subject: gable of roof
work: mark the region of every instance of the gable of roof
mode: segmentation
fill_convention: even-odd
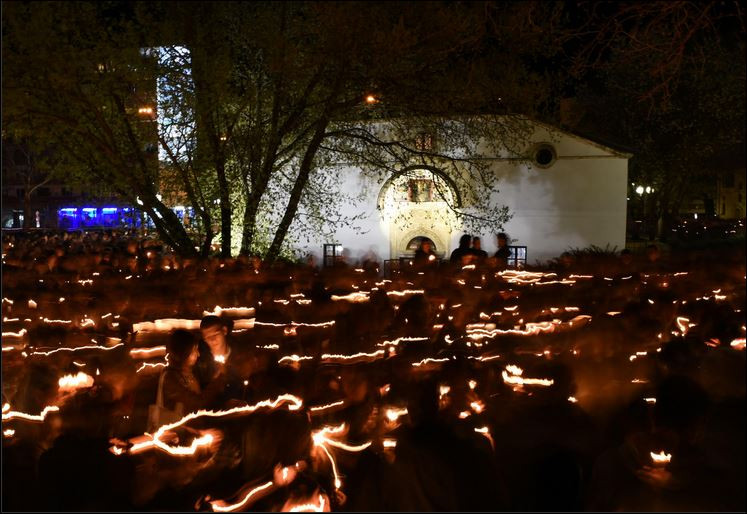
[[[599,138],[593,139],[587,135],[583,135],[577,131],[571,131],[564,128],[560,128],[536,119],[531,119],[532,122],[545,127],[549,130],[552,131],[560,132],[584,143],[589,144],[600,149],[611,153],[617,156],[628,159],[632,158],[634,155],[631,148],[626,148],[617,144],[607,142],[603,143],[599,141]]]

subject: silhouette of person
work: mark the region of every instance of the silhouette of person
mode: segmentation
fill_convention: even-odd
[[[495,254],[495,258],[497,259],[499,268],[504,269],[508,266],[508,260],[511,254],[510,250],[508,246],[508,236],[504,233],[499,233],[497,236],[498,249]]]
[[[472,257],[472,252],[470,247],[470,243],[472,239],[469,234],[465,234],[460,237],[459,243],[459,247],[452,252],[450,258],[450,263],[457,265],[463,265],[463,261],[465,260],[465,257]]]
[[[414,265],[417,269],[421,269],[427,266],[435,264],[437,260],[437,257],[433,251],[431,241],[427,239],[423,239],[421,242],[419,247],[416,251],[414,257]]]
[[[472,252],[476,259],[478,263],[483,263],[488,255],[486,251],[482,250],[481,245],[481,238],[476,236],[472,238]]]

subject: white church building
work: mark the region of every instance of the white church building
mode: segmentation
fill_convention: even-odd
[[[508,206],[511,218],[502,228],[469,235],[481,237],[483,249],[491,255],[496,251],[496,232],[503,231],[509,236],[509,245],[526,247],[526,263],[530,265],[545,262],[572,248],[605,247],[621,249],[625,248],[628,161],[632,155],[539,122],[531,122],[531,135],[525,144],[525,158],[520,159],[496,155],[488,156],[498,192],[490,197],[491,204]],[[362,200],[340,207],[345,215],[364,215],[355,226],[338,229],[332,238],[320,235],[298,249],[323,258],[323,245],[335,244],[335,252],[356,261],[371,251],[381,260],[411,257],[422,237],[430,239],[438,256],[448,259],[464,232],[462,224],[455,218],[449,204],[470,211],[469,194],[460,190],[447,171],[428,166],[409,166],[381,179],[375,179],[353,166],[344,166],[339,170],[341,191]],[[452,200],[447,202],[433,193],[434,189],[445,190]]]

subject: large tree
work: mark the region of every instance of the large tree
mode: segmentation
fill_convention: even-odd
[[[218,220],[224,256],[232,250],[231,225],[239,224],[240,253],[261,252],[273,260],[285,248],[290,227],[312,230],[349,221],[335,216],[329,170],[342,161],[358,165],[365,172],[387,172],[412,164],[434,165],[451,171],[453,181],[462,182],[474,206],[486,205],[496,186],[478,141],[487,141],[514,156],[521,156],[520,139],[527,127],[526,118],[504,114],[543,103],[547,80],[530,81],[531,71],[516,73],[523,61],[512,58],[485,35],[488,25],[483,4],[403,3],[214,3],[206,4],[181,3],[15,4],[4,10],[3,87],[8,121],[19,124],[28,115],[45,125],[39,136],[60,142],[81,165],[81,173],[110,183],[123,198],[141,203],[165,241],[181,254],[195,255],[195,245],[206,254],[214,237],[213,220]],[[201,222],[200,239],[186,232],[173,212],[161,200],[160,189],[167,186],[184,194]],[[451,204],[454,213],[470,223],[498,226],[508,218],[505,209],[472,210]],[[428,146],[414,144],[418,133],[436,134],[439,144]],[[162,160],[160,168],[154,140],[158,141]],[[386,121],[391,129],[382,131],[380,121]],[[155,82],[163,94],[155,99]]]
[[[744,166],[745,60],[744,20],[737,3],[715,2],[696,4],[685,2],[674,2],[665,4],[620,4],[600,19],[597,11],[587,20],[607,37],[601,38],[596,34],[584,44],[576,45],[574,57],[575,69],[580,75],[576,85],[580,110],[574,124],[575,128],[618,142],[633,149],[634,155],[630,163],[630,181],[652,187],[654,192],[645,196],[649,222],[659,237],[664,239],[684,200],[707,193],[709,184],[714,185],[720,173],[727,173]]]
[[[154,121],[155,105],[154,90],[150,87],[153,67],[141,50],[144,46],[140,26],[122,11],[110,9],[111,4],[77,3],[14,3],[3,6],[3,123],[13,127],[25,127],[28,119],[36,130],[34,137],[52,143],[78,165],[78,172],[88,179],[93,178],[108,185],[122,197],[134,204],[139,203],[152,220],[165,242],[184,255],[196,255],[193,242],[172,210],[161,201],[158,189],[158,158],[153,143],[157,133]]]

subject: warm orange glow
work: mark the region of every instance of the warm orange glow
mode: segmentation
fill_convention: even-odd
[[[252,498],[261,492],[268,489],[273,486],[273,481],[270,481],[252,489],[238,502],[234,504],[228,504],[222,500],[215,500],[210,502],[212,509],[217,512],[230,512],[238,510],[245,506],[249,501]]]
[[[414,367],[418,367],[431,363],[440,363],[447,362],[451,359],[447,358],[425,358],[420,361],[412,363],[413,368]]]
[[[255,309],[251,307],[222,307],[217,304],[212,312],[207,311],[203,311],[203,316],[212,315],[221,316],[223,313],[236,315],[239,316],[254,316],[255,312]]]
[[[8,406],[7,411],[5,405],[3,408],[2,420],[18,419],[22,419],[30,421],[44,421],[44,420],[49,412],[55,412],[59,411],[59,407],[55,406],[49,406],[45,407],[39,415],[32,415],[25,413],[17,411],[11,411],[9,404],[4,404]]]
[[[399,417],[409,414],[407,408],[389,408],[385,410],[385,415],[389,421],[393,422],[397,421]]]
[[[94,381],[93,377],[81,371],[74,375],[71,374],[65,375],[58,380],[59,391],[64,392],[76,391],[77,389],[90,387],[93,385]]]
[[[157,448],[175,456],[193,455],[199,447],[208,446],[213,442],[213,437],[210,433],[195,439],[190,446],[183,446],[171,447],[161,440],[167,432],[179,427],[192,420],[202,417],[222,417],[235,414],[248,414],[262,408],[275,409],[287,404],[287,408],[292,411],[302,408],[302,400],[294,395],[284,394],[273,400],[263,400],[256,404],[237,407],[231,409],[218,411],[200,410],[185,416],[177,422],[161,426],[152,436],[146,436],[145,440],[136,443],[129,449],[129,453],[138,453],[153,448]]]
[[[521,375],[523,374],[523,370],[517,366],[511,365],[507,365],[505,369],[502,373],[502,376],[505,383],[509,384],[522,386],[524,385],[551,386],[554,382],[554,380],[550,379],[523,378]]]
[[[685,317],[677,317],[676,322],[678,326],[678,327],[684,336],[686,334],[689,327],[689,319]]]
[[[354,354],[350,355],[332,354],[323,354],[321,357],[322,360],[327,361],[338,361],[338,362],[367,360],[368,361],[372,361],[382,357],[386,354],[385,350],[379,350],[369,353],[361,352]]]
[[[488,439],[490,443],[492,448],[495,449],[495,444],[491,434],[490,433],[489,429],[486,425],[482,427],[476,428],[474,430],[475,432],[483,435]]]
[[[132,358],[147,358],[164,355],[166,351],[166,346],[161,345],[149,348],[135,348],[131,349],[129,353]]]
[[[377,346],[397,346],[401,342],[406,341],[425,341],[431,339],[428,337],[400,337],[391,341],[386,340],[381,343],[377,343]]]
[[[655,464],[665,464],[671,462],[671,454],[665,453],[663,450],[658,453],[650,452],[650,456]]]
[[[365,99],[366,103],[371,104],[375,103],[377,102],[377,98],[374,95],[370,94],[368,95],[367,95]]]
[[[77,347],[64,347],[49,351],[48,352],[40,351],[31,352],[29,355],[43,355],[48,356],[55,353],[63,351],[67,351],[72,352],[84,350],[90,350],[92,349],[104,351],[109,351],[124,345],[124,343],[119,343],[109,347],[104,347],[96,345],[89,345]]]
[[[340,400],[335,402],[328,404],[317,406],[310,407],[309,410],[312,414],[317,413],[323,412],[330,409],[344,405],[344,400]]]
[[[351,303],[361,303],[369,301],[369,293],[364,291],[359,292],[355,292],[340,296],[336,295],[332,295],[331,298],[334,301],[347,301]]]
[[[17,332],[2,332],[2,337],[21,338],[27,333],[27,330],[24,328]]]
[[[281,512],[330,512],[329,504],[324,495],[318,492],[318,489],[316,492],[316,502],[314,503],[309,502],[303,503],[293,502],[289,500],[284,505],[281,510]]]

